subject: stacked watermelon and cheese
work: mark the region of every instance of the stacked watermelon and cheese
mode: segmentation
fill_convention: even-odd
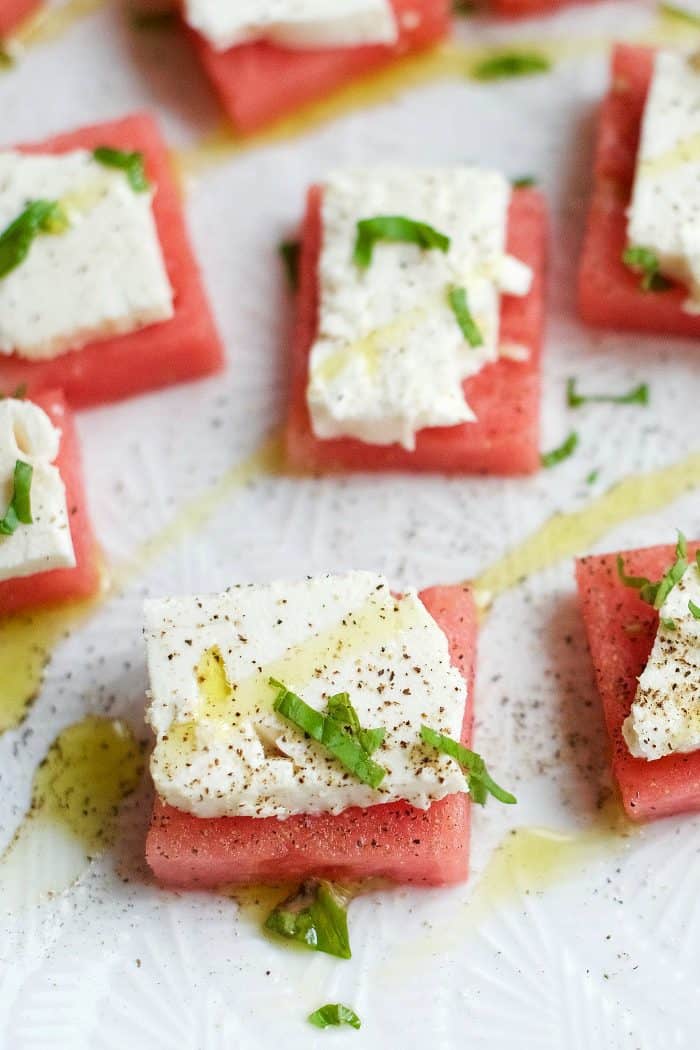
[[[700,809],[700,564],[697,559],[698,543],[686,544],[681,536],[677,547],[663,546],[579,559],[576,572],[581,607],[612,748],[612,767],[628,817],[641,821]]]
[[[237,130],[250,134],[309,103],[326,98],[332,92],[411,53],[430,47],[446,35],[450,26],[450,0],[278,0],[274,5],[262,0],[249,0],[245,3],[223,5],[216,0],[183,0],[183,14],[206,72]]]
[[[185,228],[180,200],[165,146],[151,117],[137,114],[112,123],[93,126],[39,144],[0,151],[0,230],[6,245],[0,275],[0,389],[9,390],[25,385],[31,395],[60,387],[71,406],[86,407],[213,372],[222,366],[223,354]]]
[[[100,558],[91,528],[84,495],[78,441],[73,419],[62,395],[57,392],[47,392],[29,400],[23,397],[6,397],[0,400],[0,489],[3,501],[0,507],[0,617],[50,604],[91,597],[100,587]]]
[[[700,133],[700,68],[695,55],[620,44],[613,53],[610,89],[602,107],[596,150],[593,192],[579,278],[579,301],[582,318],[592,325],[627,330],[670,333],[697,337],[700,333],[700,272],[694,243],[700,197],[700,160],[693,144]]]
[[[540,352],[543,326],[546,223],[544,200],[535,188],[513,189],[501,173],[465,167],[438,169],[366,169],[336,173],[309,193],[302,240],[291,397],[286,433],[287,458],[299,470],[408,470],[511,475],[532,472],[539,467]]]
[[[469,808],[464,771],[450,754],[471,736],[476,627],[471,592],[462,587],[442,587],[394,596],[383,577],[363,571],[298,582],[236,587],[221,595],[147,602],[146,632],[151,690],[148,717],[157,737],[151,765],[157,795],[147,846],[148,862],[161,883],[188,888],[312,878],[346,879],[379,876],[402,882],[451,883],[467,877]]]

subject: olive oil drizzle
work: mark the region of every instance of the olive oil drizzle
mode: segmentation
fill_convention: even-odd
[[[46,896],[66,889],[78,878],[90,861],[111,845],[115,837],[120,804],[139,784],[144,768],[143,749],[125,722],[90,715],[62,730],[52,743],[34,775],[31,804],[12,841],[0,858],[0,894],[6,907],[21,907],[37,903]]]

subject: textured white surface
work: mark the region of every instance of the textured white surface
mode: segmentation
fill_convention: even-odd
[[[0,1044],[4,1050],[268,1050],[283,1041],[290,1050],[359,1046],[553,1050],[654,1050],[697,1046],[697,974],[700,967],[700,819],[671,820],[575,858],[560,878],[538,890],[519,880],[498,906],[468,906],[492,850],[515,825],[575,828],[591,821],[606,766],[601,720],[568,563],[564,561],[501,597],[482,627],[475,746],[489,758],[495,778],[518,791],[519,807],[490,806],[474,815],[472,882],[450,891],[397,891],[368,897],[351,905],[352,962],[286,951],[262,939],[254,925],[223,897],[161,893],[150,883],[141,858],[149,797],[148,787],[124,810],[121,841],[67,893],[31,907],[35,870],[26,871],[25,905],[8,914],[8,896],[0,897]],[[146,678],[139,618],[143,596],[218,590],[235,581],[362,567],[384,572],[398,586],[460,581],[488,564],[558,510],[580,508],[622,475],[675,462],[697,445],[698,348],[692,342],[588,332],[574,318],[574,279],[590,177],[593,115],[607,77],[602,33],[647,29],[650,7],[622,0],[496,31],[503,38],[552,36],[585,43],[550,76],[494,85],[456,81],[425,86],[369,112],[355,113],[295,141],[250,151],[202,175],[189,194],[187,210],[212,300],[229,348],[230,368],[224,376],[80,415],[91,507],[107,555],[117,563],[171,519],[176,509],[251,451],[280,418],[286,390],[285,341],[290,311],[276,257],[277,241],[296,226],[306,185],[333,168],[388,159],[396,163],[451,163],[469,157],[514,175],[536,173],[550,199],[553,223],[549,326],[544,371],[543,447],[553,447],[575,426],[581,433],[580,451],[561,466],[528,480],[410,478],[266,479],[233,494],[199,533],[164,554],[59,648],[26,724],[0,740],[1,836],[8,841],[26,808],[33,769],[59,728],[90,710],[124,715],[141,732]],[[185,44],[168,33],[134,34],[115,8],[77,24],[66,37],[30,52],[15,73],[0,77],[0,109],[7,143],[144,106],[156,107],[172,140],[181,142],[214,125],[219,115]],[[697,492],[665,509],[612,530],[596,549],[612,549],[700,534]],[[651,383],[651,407],[565,407],[564,384],[574,374],[586,391],[622,391],[642,379]],[[304,1014],[325,1001],[348,1001],[361,1013],[363,1032],[316,1032],[304,1025]],[[601,471],[593,487],[583,480],[593,467]]]

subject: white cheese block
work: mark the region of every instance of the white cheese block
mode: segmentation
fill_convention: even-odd
[[[421,809],[449,794],[465,790],[465,779],[456,762],[421,744],[419,734],[422,723],[459,740],[466,701],[465,681],[450,662],[447,640],[414,591],[394,599],[384,578],[371,573],[354,572],[344,575],[234,588],[224,594],[146,602],[145,616],[151,696],[147,717],[158,738],[150,766],[158,794],[174,806],[202,817],[229,815],[283,818],[295,813],[340,812],[347,808],[404,799]],[[349,773],[323,746],[311,740],[272,711],[277,692],[268,679],[278,680],[319,711],[331,695],[347,691],[363,728],[385,727],[385,741],[372,758],[387,771],[379,789],[373,789]]]
[[[333,174],[324,186],[322,209],[323,242],[319,265],[320,300],[318,334],[310,354],[307,397],[314,433],[321,439],[349,436],[377,446],[396,443],[413,450],[417,431],[430,426],[450,426],[476,419],[464,396],[463,381],[498,357],[501,292],[525,296],[532,282],[532,270],[506,254],[507,217],[512,187],[500,173],[465,167],[439,170],[365,169]],[[376,242],[370,266],[363,270],[352,261],[358,221],[382,215],[397,215],[428,224],[451,239],[449,251],[423,250],[414,244]],[[481,331],[484,345],[473,348],[464,337],[447,297],[451,286],[465,287],[470,310]]]
[[[656,253],[662,274],[686,285],[690,293],[685,308],[688,312],[700,312],[700,57],[676,52],[658,51],[654,60],[654,71],[644,112],[633,194],[628,216],[628,241],[630,245],[644,247]]]
[[[0,581],[60,568],[74,567],[76,563],[67,512],[65,488],[58,469],[53,464],[58,454],[60,443],[60,432],[41,408],[29,401],[7,398],[0,401],[0,516],[4,516],[12,497],[14,468],[18,459],[33,466],[30,498],[33,523],[19,525],[12,535],[0,534]]]
[[[31,200],[59,200],[71,221],[68,229],[56,234],[40,233],[32,243],[25,260],[0,280],[0,352],[33,360],[51,358],[105,337],[128,333],[173,316],[173,294],[165,268],[152,210],[152,193],[135,193],[124,172],[98,164],[86,150],[55,156],[0,152],[0,232],[18,218]]]
[[[694,561],[685,572],[680,582],[672,589],[660,610],[660,623],[649,660],[640,678],[631,712],[622,728],[631,754],[650,760],[654,760],[675,752],[688,752],[700,749],[700,620],[695,619],[689,607],[689,600],[700,608],[700,571]]]
[[[391,44],[397,40],[397,28],[390,0],[185,0],[185,18],[189,25],[205,37],[215,50],[222,51],[234,46],[260,39],[265,39],[282,47],[305,49],[358,46],[372,44]]]

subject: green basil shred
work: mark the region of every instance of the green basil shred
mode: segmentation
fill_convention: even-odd
[[[296,291],[299,283],[299,265],[301,245],[299,240],[293,239],[283,240],[279,245],[278,250],[283,263],[288,284],[291,290]]]
[[[671,287],[671,283],[659,272],[660,266],[658,258],[654,252],[641,246],[630,246],[623,251],[622,260],[625,265],[635,272],[641,274],[640,287],[644,292],[655,291],[664,291]]]
[[[700,607],[689,598],[688,608],[692,615],[696,619],[700,619]]]
[[[358,221],[353,257],[355,264],[362,269],[366,269],[371,263],[375,244],[380,241],[412,243],[426,250],[432,249],[447,252],[450,245],[450,238],[427,224],[402,216],[377,216]]]
[[[466,290],[465,288],[452,285],[448,290],[448,298],[449,304],[456,318],[463,335],[471,347],[475,348],[483,345],[483,335],[469,308]]]
[[[68,225],[68,221],[63,209],[58,201],[37,200],[29,203],[25,209],[0,235],[0,278],[4,277],[21,264],[27,256],[36,237],[43,233],[52,235],[64,232]]]
[[[511,181],[512,189],[518,189],[531,188],[537,184],[537,179],[531,175],[524,175],[513,178]]]
[[[681,579],[688,567],[687,554],[687,545],[685,537],[679,529],[675,553],[675,560],[659,582],[653,582],[645,577],[630,576],[626,574],[623,556],[617,555],[617,570],[619,579],[626,586],[637,590],[641,599],[655,609],[659,610],[672,590]]]
[[[561,445],[549,452],[541,454],[541,462],[543,467],[548,468],[556,465],[571,456],[575,451],[578,446],[579,440],[578,434],[573,430]]]
[[[621,405],[649,405],[649,387],[647,383],[642,383],[621,395],[610,395],[604,394],[584,395],[577,392],[576,387],[577,379],[569,378],[567,382],[566,393],[568,407],[578,407],[587,403],[609,403]]]
[[[371,735],[362,740],[359,735],[359,721],[357,732],[353,727],[352,717],[348,722],[349,711],[357,718],[350,704],[340,700],[347,694],[340,694],[331,698],[327,712],[320,712],[306,703],[302,698],[288,690],[283,683],[271,679],[270,683],[279,690],[274,703],[274,710],[297,728],[325,747],[339,762],[346,769],[362,782],[375,789],[379,787],[386,774],[386,770],[373,761],[367,748],[377,739],[377,733],[381,732],[382,736],[372,749],[377,747],[383,738],[383,730],[367,731]],[[340,719],[331,713],[331,705],[337,714],[342,701],[343,707]]]
[[[496,784],[489,774],[482,757],[446,735],[439,733],[422,724],[420,734],[424,743],[455,759],[465,771],[470,796],[474,802],[484,805],[489,794],[504,804],[514,804],[518,801],[513,795]]]
[[[96,161],[104,166],[121,170],[125,173],[132,189],[138,193],[149,191],[150,184],[146,176],[144,158],[143,154],[137,151],[129,152],[119,150],[106,146],[100,146],[93,151],[93,156]]]
[[[360,1029],[361,1025],[361,1021],[355,1011],[343,1004],[338,1003],[336,1004],[327,1004],[321,1007],[308,1016],[308,1020],[311,1024],[319,1028],[324,1029],[330,1026],[338,1026],[346,1024],[356,1029]]]
[[[549,58],[541,52],[533,51],[509,51],[495,53],[477,64],[472,71],[472,75],[476,80],[488,81],[544,73],[551,70],[552,64]]]
[[[31,488],[33,472],[33,466],[18,459],[15,464],[13,476],[13,493],[7,509],[3,517],[0,521],[0,534],[7,535],[13,534],[20,524],[31,524],[33,520],[31,509]]]
[[[351,958],[346,909],[347,899],[340,890],[325,880],[306,880],[296,892],[276,906],[265,921],[265,928],[283,938],[295,942],[311,949],[345,959]]]

